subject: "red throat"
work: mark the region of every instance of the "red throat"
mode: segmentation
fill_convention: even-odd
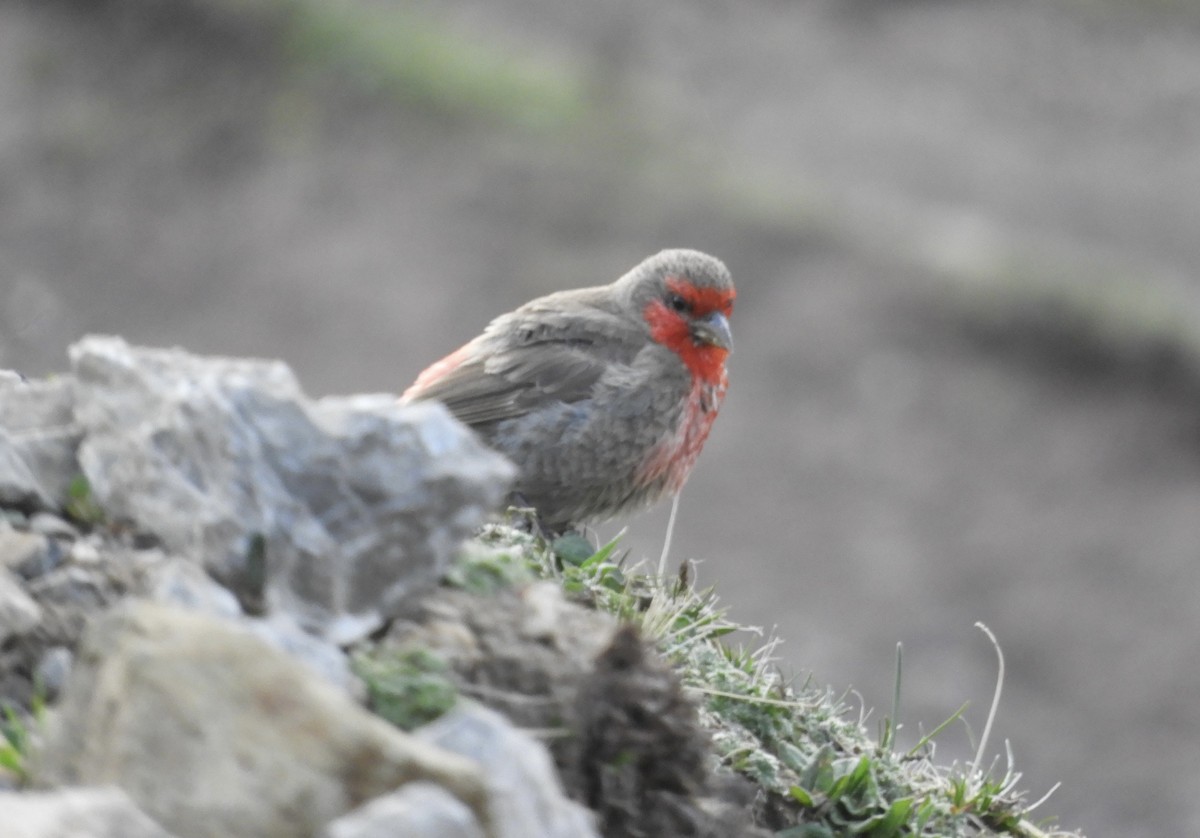
[[[686,317],[681,313],[668,308],[664,302],[656,299],[646,305],[643,314],[650,326],[652,339],[674,351],[681,358],[696,380],[714,385],[722,383],[725,376],[724,364],[729,353],[726,349],[716,346],[697,344],[694,340]],[[693,315],[703,316],[718,310],[728,316],[732,308],[733,292],[710,288],[697,288],[694,284],[670,277],[666,284],[671,291],[680,295],[691,304]]]

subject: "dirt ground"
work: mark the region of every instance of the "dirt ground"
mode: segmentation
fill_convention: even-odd
[[[977,619],[996,631],[1008,670],[991,752],[1008,739],[1032,795],[1064,782],[1042,811],[1094,837],[1192,835],[1200,822],[1200,708],[1200,401],[1191,365],[1127,357],[1127,344],[1079,344],[1073,323],[1045,316],[1037,334],[973,321],[947,302],[945,276],[1001,248],[1118,275],[1134,303],[1170,287],[1184,300],[1200,300],[1200,20],[1185,7],[1059,0],[566,3],[532,0],[425,2],[419,14],[469,43],[534,58],[583,89],[584,126],[554,131],[387,98],[297,63],[266,20],[139,0],[92,3],[9,0],[0,11],[0,365],[39,375],[65,368],[65,346],[85,332],[116,332],[135,342],[287,359],[313,394],[402,389],[424,365],[472,335],[493,315],[552,289],[607,281],[660,246],[698,246],[726,259],[740,285],[730,396],[682,504],[672,557],[701,559],[700,580],[717,585],[736,616],[781,634],[785,664],[839,688],[853,684],[876,721],[891,703],[895,643],[905,644],[901,718],[911,743],[969,699],[968,722],[981,730],[997,665]],[[625,542],[635,556],[657,556],[666,516],[660,508],[633,522]],[[943,755],[969,756],[969,736],[960,726],[942,735]]]

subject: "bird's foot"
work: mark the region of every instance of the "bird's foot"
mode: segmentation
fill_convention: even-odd
[[[515,528],[531,534],[553,552],[560,565],[565,564],[578,565],[595,554],[597,547],[593,539],[589,537],[584,528],[571,525],[549,525],[540,514],[521,493],[515,492],[510,495],[510,503],[507,512],[511,525]]]
[[[528,499],[522,494],[518,492],[512,492],[509,497],[510,502],[506,512],[509,522],[514,528],[532,535],[548,544],[552,543],[561,533],[546,524],[537,509],[529,503]]]

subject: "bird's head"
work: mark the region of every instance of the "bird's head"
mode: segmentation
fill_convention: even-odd
[[[632,305],[641,312],[653,340],[677,353],[695,377],[715,383],[720,380],[726,358],[732,350],[732,335],[729,322],[736,292],[727,268],[720,260],[695,250],[676,249],[663,251],[645,260],[618,282],[627,286]]]

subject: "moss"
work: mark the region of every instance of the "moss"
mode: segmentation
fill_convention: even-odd
[[[435,654],[421,649],[397,650],[374,649],[360,654],[353,659],[353,670],[366,684],[370,709],[375,713],[403,730],[409,731],[438,718],[453,707],[457,699],[457,692],[449,677],[447,665]]]
[[[90,485],[86,477],[81,474],[75,476],[68,485],[66,502],[63,508],[68,517],[80,524],[90,527],[95,526],[103,522],[105,517],[103,510],[93,497]]]

